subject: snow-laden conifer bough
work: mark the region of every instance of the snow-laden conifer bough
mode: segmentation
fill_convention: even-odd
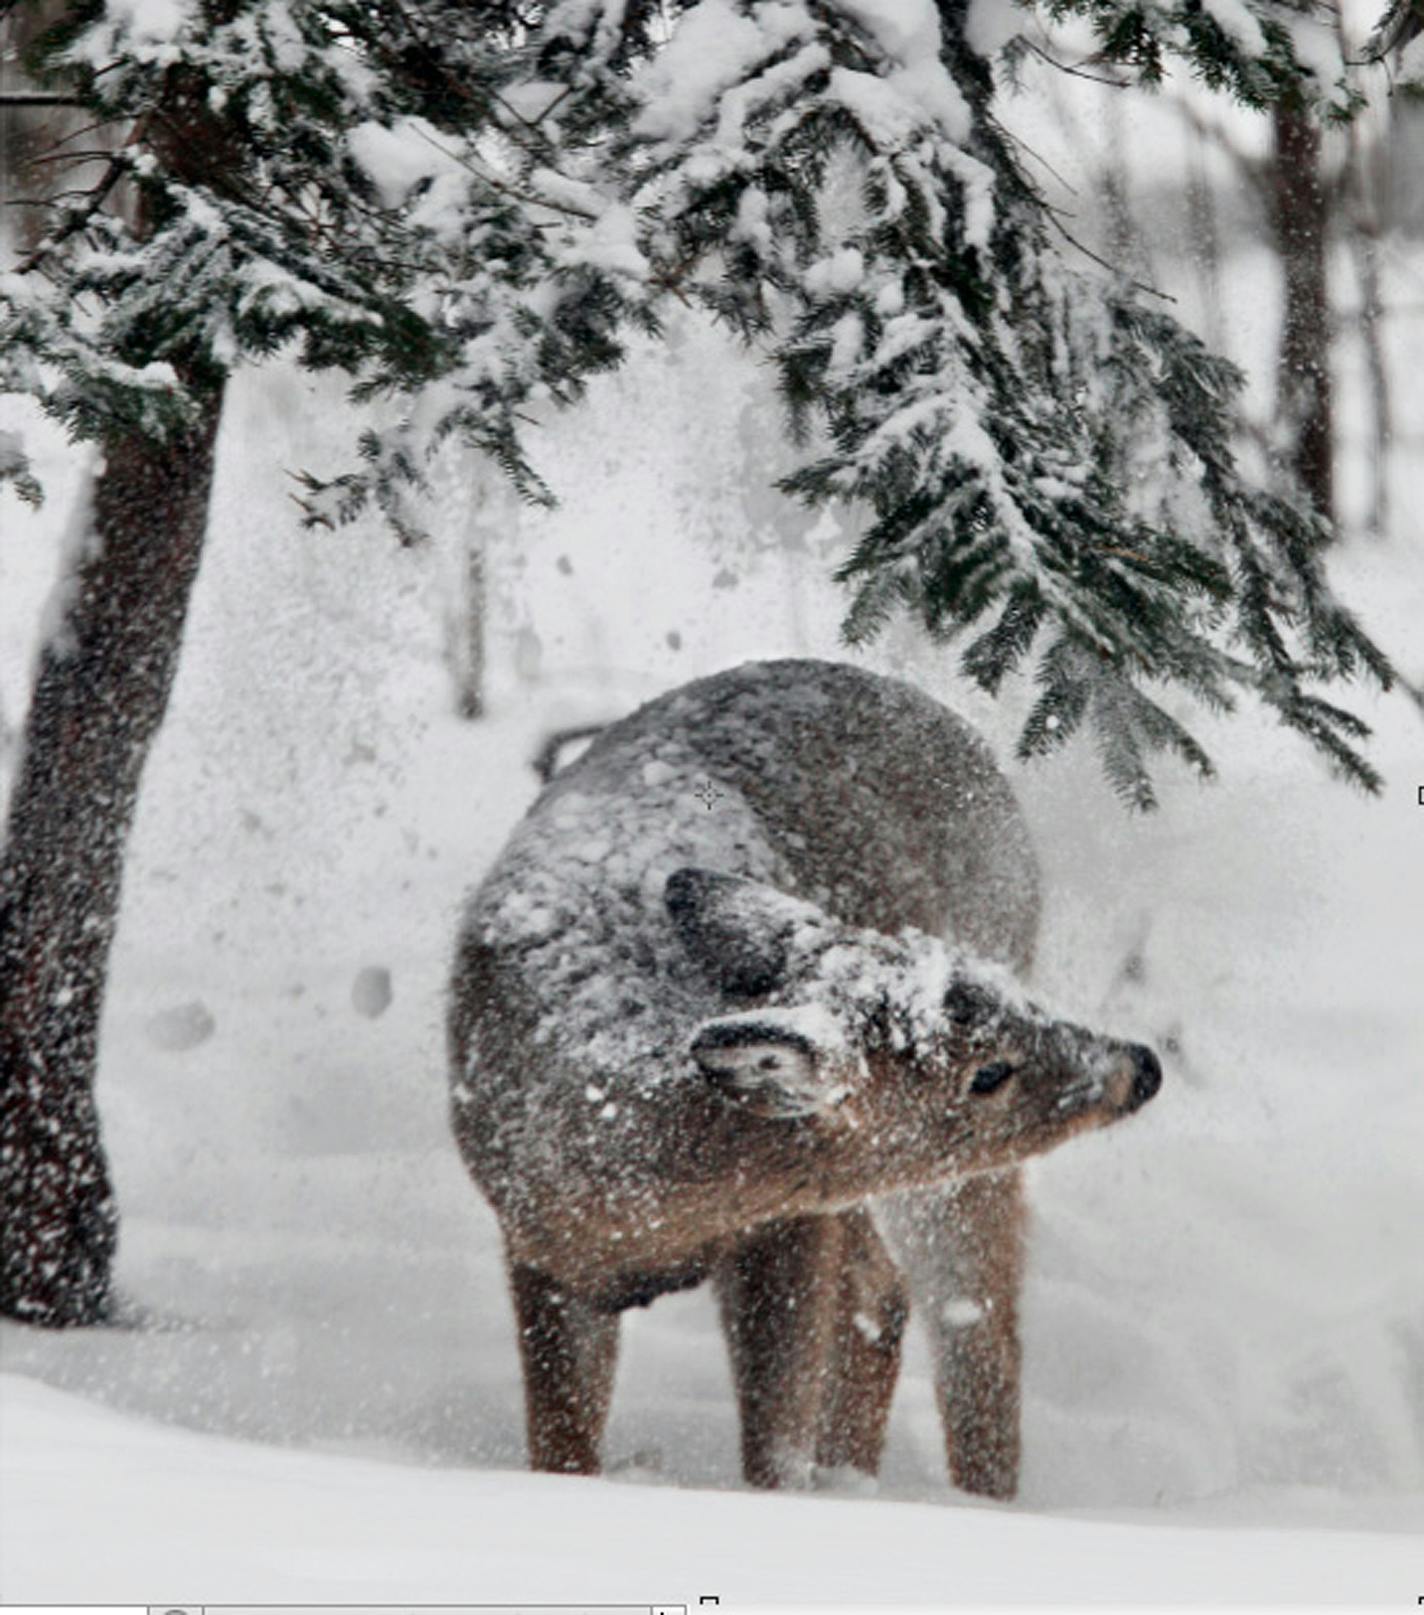
[[[1115,790],[1139,808],[1155,803],[1150,760],[1163,750],[1209,775],[1209,755],[1163,692],[1180,688],[1216,712],[1246,696],[1265,704],[1348,780],[1377,789],[1360,719],[1319,695],[1321,682],[1393,678],[1388,661],[1331,590],[1320,559],[1331,524],[1289,485],[1259,486],[1237,466],[1232,442],[1243,377],[1174,318],[1160,296],[1081,252],[1045,199],[995,97],[1027,50],[1017,7],[913,0],[565,0],[554,6],[249,1],[229,9],[140,3],[76,9],[36,65],[127,138],[93,191],[56,201],[46,240],[0,286],[0,386],[30,394],[80,436],[170,430],[196,410],[185,366],[208,378],[299,345],[304,366],[348,372],[356,402],[390,401],[364,424],[355,468],[301,480],[308,519],[338,524],[374,502],[407,543],[430,527],[430,460],[454,436],[494,459],[530,500],[555,497],[528,453],[527,427],[624,359],[630,334],[658,335],[669,299],[706,309],[775,364],[794,435],[817,450],[782,486],[809,505],[858,505],[864,531],[839,572],[853,590],[847,631],[863,640],[904,609],[941,639],[965,633],[962,669],[992,694],[1012,670],[1032,667],[1041,691],[1020,737],[1024,755],[1050,752],[1089,727]],[[1175,63],[1255,109],[1286,100],[1324,118],[1347,118],[1364,99],[1332,34],[1294,0],[1040,0],[1048,13],[1085,16],[1107,63],[1153,84]],[[218,166],[163,147],[158,135],[199,102]],[[139,234],[105,200],[120,182],[143,190],[148,224]],[[0,477],[38,495],[23,450],[0,452]]]
[[[501,1220],[524,1367],[530,1459],[537,1468],[595,1473],[612,1389],[620,1311],[711,1277],[718,1289],[741,1410],[744,1476],[755,1485],[805,1484],[818,1469],[876,1472],[910,1303],[922,1308],[933,1344],[951,1476],[966,1490],[1012,1496],[1020,1464],[1018,1294],[1023,1261],[1021,1161],[1136,1109],[1156,1093],[1162,1074],[1154,1053],[1058,1019],[1024,997],[1015,975],[1030,965],[1038,917],[1037,867],[1013,796],[982,742],[957,717],[908,686],[835,663],[754,662],[664,695],[612,727],[546,787],[467,907],[458,944],[450,1012],[453,1128],[465,1162]]]

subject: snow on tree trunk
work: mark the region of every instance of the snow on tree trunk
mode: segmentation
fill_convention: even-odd
[[[1283,321],[1278,353],[1277,408],[1285,433],[1285,459],[1324,516],[1333,516],[1333,408],[1331,362],[1332,339],[1327,257],[1331,205],[1321,168],[1321,126],[1295,97],[1275,103],[1272,113],[1275,145],[1272,175],[1273,228],[1283,276]]]
[[[24,732],[0,864],[0,1192],[6,1211],[0,1258],[0,1314],[49,1327],[101,1322],[110,1310],[117,1217],[93,1093],[101,1011],[120,898],[124,857],[144,763],[165,712],[204,536],[221,400],[221,389],[204,394],[197,422],[161,441],[136,434],[109,439],[84,536],[41,662]]]

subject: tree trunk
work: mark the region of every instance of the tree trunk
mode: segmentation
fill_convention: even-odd
[[[487,558],[493,539],[518,519],[515,504],[506,488],[492,482],[481,469],[469,467],[463,455],[454,461],[455,473],[463,482],[453,497],[464,495],[464,479],[472,480],[460,542],[458,585],[447,608],[444,626],[445,652],[453,683],[455,710],[460,718],[471,721],[484,716],[487,654],[488,590]]]
[[[1285,99],[1274,105],[1273,227],[1283,274],[1283,323],[1278,358],[1277,410],[1286,432],[1285,461],[1325,516],[1333,516],[1332,329],[1327,267],[1331,204],[1321,167],[1321,129],[1298,103]]]
[[[483,532],[472,522],[467,537],[463,564],[463,596],[455,609],[456,618],[451,627],[452,644],[451,657],[456,689],[456,711],[463,720],[476,720],[484,715],[486,600],[486,582]]]
[[[204,394],[200,417],[192,428],[161,442],[134,435],[110,439],[93,492],[86,545],[76,557],[62,615],[44,650],[26,722],[0,863],[0,1189],[6,1212],[0,1255],[0,1314],[52,1327],[100,1322],[109,1314],[117,1219],[93,1094],[99,1023],[121,891],[124,856],[145,759],[165,712],[204,538],[222,396],[219,387]]]

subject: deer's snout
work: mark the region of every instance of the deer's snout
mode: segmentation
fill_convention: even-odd
[[[1130,1050],[1133,1070],[1130,1090],[1126,1108],[1131,1111],[1140,1108],[1155,1096],[1161,1086],[1163,1074],[1159,1059],[1151,1049],[1143,1045],[1135,1045]]]

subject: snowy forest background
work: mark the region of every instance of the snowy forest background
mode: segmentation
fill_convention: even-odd
[[[699,1538],[645,1488],[734,1486],[735,1416],[711,1298],[691,1293],[629,1317],[608,1445],[609,1483],[524,1479],[518,1367],[493,1220],[465,1178],[446,1134],[441,1015],[455,912],[539,787],[529,761],[551,731],[609,719],[678,682],[760,655],[841,656],[846,593],[829,579],[860,534],[852,510],[805,511],[772,487],[798,466],[770,369],[697,308],[679,306],[571,411],[538,410],[532,454],[562,503],[552,511],[521,503],[491,463],[453,443],[436,459],[427,538],[401,545],[375,511],[336,529],[302,527],[291,473],[340,476],[357,426],[340,382],[280,359],[235,374],[225,403],[208,535],[170,706],[143,780],[102,1027],[97,1096],[122,1219],[116,1283],[127,1327],[50,1332],[0,1325],[0,1532],[6,1600],[186,1597],[469,1596],[466,1523],[492,1596],[626,1596],[641,1563],[670,1576]],[[1385,788],[1373,799],[1339,782],[1266,712],[1191,717],[1221,776],[1206,786],[1170,759],[1154,765],[1159,812],[1127,812],[1086,738],[1032,764],[1010,763],[1035,687],[1015,674],[992,699],[902,618],[856,658],[915,682],[976,722],[1011,769],[1046,871],[1047,915],[1035,985],[1055,1004],[1162,1051],[1168,1082],[1144,1115],[1038,1163],[1026,1327],[1025,1469],[1019,1510],[1210,1525],[1225,1584],[1249,1595],[1234,1542],[1267,1525],[1296,1532],[1280,1560],[1296,1596],[1351,1596],[1310,1543],[1380,1532],[1348,1567],[1393,1576],[1424,1519],[1424,994],[1424,725],[1407,695],[1351,690]],[[1282,269],[1270,233],[1270,120],[1174,79],[1156,96],[1089,83],[1031,55],[995,111],[1044,164],[1037,177],[1087,247],[1176,298],[1175,314],[1246,370],[1246,461],[1273,440]],[[1338,540],[1327,557],[1333,585],[1409,682],[1424,683],[1424,538],[1413,487],[1424,435],[1424,176],[1412,112],[1379,69],[1358,122],[1326,137],[1326,172],[1338,177],[1329,256]],[[924,1558],[874,1504],[695,1497],[705,1529],[741,1532],[744,1563],[717,1571],[744,1596],[910,1596],[948,1564],[984,1597],[1005,1592],[990,1555],[1079,1562],[1083,1588],[1113,1589],[1100,1539],[965,1532],[909,1507]],[[21,435],[47,498],[37,511],[0,491],[0,790],[11,783],[30,681],[93,462],[26,401],[2,398],[0,428]],[[912,1347],[893,1416],[881,1494],[906,1505],[947,1499],[926,1364]],[[1092,40],[1011,14],[1048,53],[1082,63]],[[103,1520],[92,1556],[62,1552],[76,1498]],[[231,1437],[301,1452],[305,1468],[276,1472]],[[1122,1577],[1166,1552],[1150,1533],[1140,1561],[1115,1538]],[[828,1523],[798,1525],[787,1506],[841,1509]],[[855,1541],[857,1582],[823,1537]],[[264,1524],[240,1545],[219,1511]],[[153,1422],[208,1439],[157,1443]],[[360,1529],[373,1495],[397,1501]],[[160,1513],[186,1522],[179,1553]]]

